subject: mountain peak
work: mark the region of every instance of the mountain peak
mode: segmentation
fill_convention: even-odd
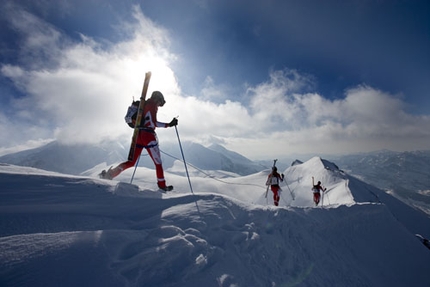
[[[322,158],[318,156],[315,156],[306,162],[307,165],[312,166],[317,169],[322,168],[327,170],[338,171],[339,171],[339,169],[337,165],[332,162]]]

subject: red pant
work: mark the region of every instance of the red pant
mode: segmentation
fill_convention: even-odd
[[[160,152],[158,145],[158,141],[155,133],[149,132],[144,130],[140,130],[138,136],[137,143],[134,155],[132,161],[126,161],[120,164],[111,171],[112,178],[117,176],[123,171],[135,165],[136,161],[140,156],[143,148],[145,148],[153,161],[156,169],[157,182],[159,187],[162,188],[166,187],[165,179],[164,178],[164,174]]]
[[[273,193],[273,198],[275,207],[276,206],[278,206],[280,198],[279,193],[278,193],[280,188],[279,185],[271,185],[271,189]]]
[[[320,192],[315,192],[313,193],[314,197],[314,201],[316,205],[318,205],[320,200]]]

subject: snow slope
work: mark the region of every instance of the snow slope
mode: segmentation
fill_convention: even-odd
[[[268,171],[242,177],[217,177],[203,176],[197,173],[191,177],[193,194],[184,173],[183,164],[178,162],[166,172],[167,182],[175,185],[175,192],[164,194],[155,191],[154,171],[146,168],[138,168],[133,185],[128,184],[132,171],[127,169],[116,181],[99,180],[94,177],[70,176],[29,168],[0,164],[0,286],[228,286],[430,286],[430,251],[414,236],[415,232],[430,238],[430,223],[429,218],[379,190],[345,174],[332,163],[316,157],[304,163],[284,170],[285,178],[280,208],[272,206],[270,195],[265,199],[265,182]],[[310,188],[312,175],[328,188],[322,207],[313,207]]]

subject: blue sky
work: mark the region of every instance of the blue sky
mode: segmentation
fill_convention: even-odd
[[[179,114],[179,129],[182,137],[203,143],[217,142],[252,158],[262,158],[295,153],[348,153],[383,149],[402,150],[429,149],[430,135],[430,5],[427,1],[373,0],[323,1],[313,0],[291,1],[209,1],[202,0],[168,1],[72,1],[2,1],[0,12],[0,133],[8,135],[0,140],[1,153],[55,139],[67,142],[96,142],[107,139],[120,139],[127,143],[131,131],[123,123],[123,115],[131,99],[139,96],[144,73],[150,70],[154,73],[149,90],[161,90],[165,95],[168,104],[160,110],[160,120],[168,121]],[[175,134],[170,130],[159,130],[160,142],[175,140]]]

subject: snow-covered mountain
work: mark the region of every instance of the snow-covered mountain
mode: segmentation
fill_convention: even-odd
[[[44,146],[6,155],[0,157],[0,163],[6,163],[16,165],[31,167],[57,172],[75,175],[79,175],[94,167],[102,163],[109,165],[114,165],[126,160],[128,153],[128,147],[118,142],[105,142],[99,145],[83,144],[66,145],[55,141]],[[203,170],[222,170],[242,175],[246,175],[261,171],[265,167],[246,158],[235,152],[226,149],[219,145],[213,145],[208,148],[196,143],[190,142],[183,142],[183,148],[187,162]],[[162,154],[163,164],[165,168],[172,167],[175,161],[182,158],[178,144],[161,144],[160,147]],[[153,168],[153,163],[144,151],[138,166]]]
[[[328,158],[337,163],[340,168],[379,188],[390,192],[410,205],[421,209],[430,215],[430,151],[403,152],[379,151],[379,152],[355,154]],[[117,142],[108,142],[98,145],[83,144],[79,145],[66,145],[56,142],[52,142],[44,146],[0,157],[0,162],[23,166],[33,167],[73,175],[87,175],[124,161],[128,153],[128,143],[124,144]],[[243,176],[253,174],[271,166],[273,160],[261,161],[252,161],[237,153],[226,149],[218,144],[207,147],[191,142],[184,142],[183,147],[186,160],[192,167],[191,171],[202,176],[220,176],[223,170],[228,177],[232,173]],[[182,158],[178,144],[169,144],[161,143],[160,148],[162,152],[163,166],[167,169],[172,168],[177,160]],[[141,167],[153,168],[153,163],[144,151],[139,163]],[[277,167],[283,169],[291,165],[294,160],[280,159]],[[199,173],[198,170],[203,170],[207,173]]]
[[[354,175],[379,188],[392,192],[397,196],[405,200],[410,204],[421,208],[430,214],[430,151],[396,152],[384,150],[376,152],[360,154],[355,154],[333,158],[340,167],[349,173]]]
[[[0,286],[7,286],[203,286],[396,286],[430,286],[430,250],[424,246],[415,234],[430,238],[430,218],[423,213],[412,208],[386,193],[355,178],[340,170],[331,162],[315,157],[305,162],[292,166],[283,171],[286,179],[282,186],[280,207],[273,207],[270,190],[267,199],[265,183],[269,170],[248,175],[222,178],[191,176],[192,193],[182,163],[177,161],[166,172],[166,179],[176,187],[173,192],[165,194],[155,191],[154,171],[144,167],[138,168],[133,185],[128,184],[132,171],[128,170],[119,176],[117,181],[108,181],[89,176],[73,176],[4,164],[0,165],[0,235]],[[319,207],[313,206],[311,189],[312,175],[328,188]]]
[[[221,170],[238,174],[239,175],[247,175],[255,173],[264,169],[264,166],[260,165],[233,151],[228,150],[220,145],[214,144],[208,147],[192,142],[184,142],[182,145],[187,162],[200,169],[207,170]],[[182,159],[180,150],[177,144],[169,145],[163,145],[160,146],[163,155],[163,165],[168,168],[173,166],[174,162],[178,159]],[[146,167],[152,168],[153,164],[151,160],[146,160]]]
[[[5,155],[0,158],[0,163],[7,163],[15,165],[31,167],[68,174],[77,175],[86,170],[94,167],[94,166],[103,162],[109,163],[118,162],[125,156],[121,155],[125,152],[125,148],[121,145],[115,142],[107,142],[99,145],[83,144],[77,144],[69,145],[54,141],[40,147]]]
[[[360,154],[355,154],[339,157],[334,160],[346,170],[363,177],[369,182],[387,190],[396,189],[400,192],[404,191],[407,192],[411,190],[423,190],[430,189],[430,151],[399,152],[387,151],[381,151],[372,153]]]

